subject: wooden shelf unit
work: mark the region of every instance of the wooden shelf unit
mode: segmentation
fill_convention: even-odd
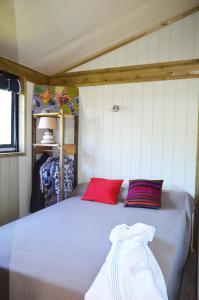
[[[59,153],[60,161],[60,189],[61,193],[60,198],[62,201],[64,198],[64,155],[74,155],[74,176],[75,174],[74,188],[77,184],[78,164],[78,155],[77,151],[78,147],[78,116],[70,115],[64,113],[61,108],[59,113],[41,113],[32,115],[32,167],[33,169],[36,161],[36,155],[46,153],[44,152],[55,153],[56,151]],[[37,133],[36,122],[37,118],[41,117],[52,117],[60,119],[59,132],[60,138],[60,142],[55,144],[42,144],[36,143],[36,131]],[[64,144],[64,139],[65,125],[64,118],[69,119],[74,119],[74,144]]]

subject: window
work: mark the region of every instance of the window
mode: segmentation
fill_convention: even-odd
[[[3,152],[14,152],[18,151],[18,95],[12,92],[6,90],[0,89],[0,153]]]

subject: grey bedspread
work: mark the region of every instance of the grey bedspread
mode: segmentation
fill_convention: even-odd
[[[133,208],[124,208],[122,204],[110,205],[85,201],[81,201],[79,196],[74,196],[60,203],[0,228],[0,300],[77,300],[82,299],[99,271],[111,247],[108,237],[110,232],[115,225],[125,223],[129,225],[140,222],[155,226],[157,229],[155,239],[150,243],[150,247],[160,266],[165,278],[170,300],[176,299],[179,289],[182,271],[185,262],[189,251],[191,235],[191,214],[193,210],[193,200],[187,193],[167,192],[162,192],[162,209],[158,210]]]

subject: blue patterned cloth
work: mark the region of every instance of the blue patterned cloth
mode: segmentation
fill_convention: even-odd
[[[74,171],[73,160],[69,157],[65,157],[64,160],[64,199],[68,198],[71,194],[73,190],[74,182]],[[58,163],[55,168],[54,178],[55,182],[55,195],[56,193],[57,202],[61,201],[60,196],[60,166]]]
[[[60,179],[60,161],[58,157],[51,157],[47,159],[47,161],[41,166],[40,171],[40,189],[41,191],[44,195],[45,203],[45,207],[49,206],[61,200]],[[74,170],[73,159],[69,157],[66,156],[64,159],[64,199],[68,198],[71,194],[73,190],[74,182]]]

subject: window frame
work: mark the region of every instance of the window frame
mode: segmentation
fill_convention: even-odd
[[[11,104],[12,102],[11,111],[11,144],[0,144],[0,154],[5,153],[14,153],[19,151],[19,128],[18,124],[19,112],[19,95],[12,92],[11,95]]]

